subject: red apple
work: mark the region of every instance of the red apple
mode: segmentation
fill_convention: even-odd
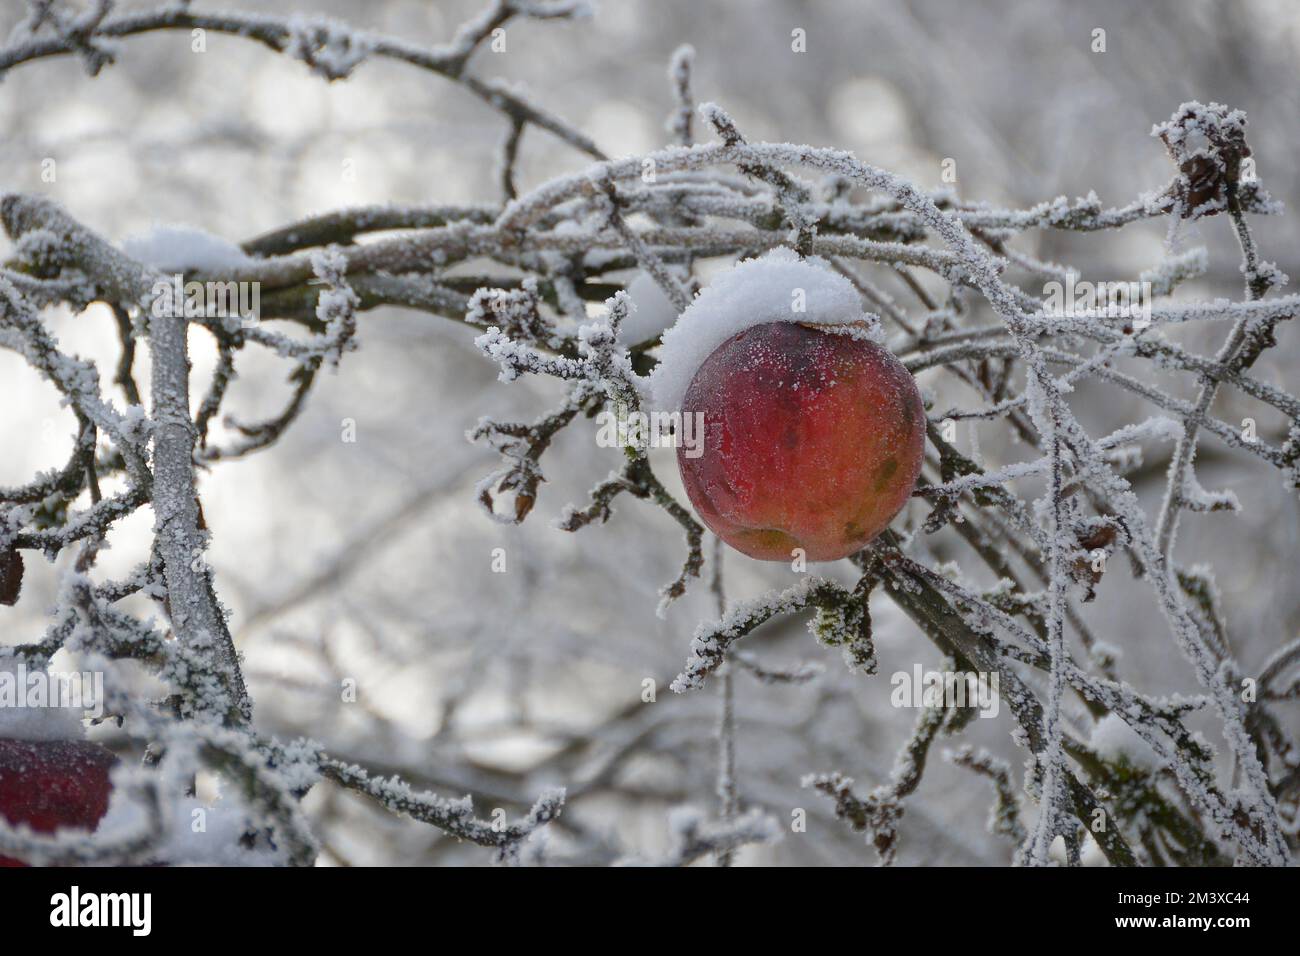
[[[797,548],[811,561],[831,561],[853,554],[883,530],[908,501],[921,469],[927,418],[913,377],[886,348],[866,339],[816,326],[785,321],[751,326],[718,346],[699,367],[686,392],[682,414],[704,413],[703,453],[692,459],[686,445],[678,448],[678,465],[688,496],[704,523],[730,546],[755,559],[791,561]]]
[[[11,825],[24,824],[41,833],[51,833],[63,827],[93,830],[107,811],[111,788],[109,776],[115,757],[97,744],[79,740],[35,741],[0,739],[0,816]],[[0,866],[25,866],[22,861],[0,855]]]

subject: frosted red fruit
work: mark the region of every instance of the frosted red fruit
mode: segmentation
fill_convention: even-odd
[[[887,349],[871,341],[789,321],[752,326],[725,341],[701,364],[685,394],[683,413],[704,413],[703,454],[690,459],[688,444],[678,448],[678,465],[688,496],[704,523],[729,545],[754,559],[792,561],[796,547],[811,561],[831,561],[853,554],[883,530],[908,501],[922,466],[926,421],[919,392],[911,375]]]
[[[116,758],[99,745],[83,741],[26,741],[0,738],[0,816],[10,825],[25,824],[40,833],[51,833],[61,828],[94,829],[107,811],[111,788],[109,775]],[[0,866],[25,866],[21,860],[0,856]]]

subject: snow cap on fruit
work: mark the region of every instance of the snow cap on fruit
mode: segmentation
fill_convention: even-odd
[[[878,317],[863,311],[859,293],[847,278],[833,270],[826,261],[816,257],[801,258],[793,250],[778,247],[759,257],[743,260],[713,280],[663,335],[658,364],[649,377],[648,386],[651,406],[662,411],[678,411],[691,380],[705,359],[722,343],[746,328],[781,321],[838,327],[853,335],[878,341],[883,338]]]

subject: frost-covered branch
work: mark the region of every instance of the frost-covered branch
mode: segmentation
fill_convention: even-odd
[[[772,843],[781,838],[780,827],[773,818],[756,809],[729,821],[711,822],[694,806],[679,807],[670,814],[669,824],[673,845],[664,857],[651,861],[632,859],[624,861],[626,865],[640,865],[660,867],[682,867],[712,855],[730,854],[747,845]]]
[[[802,694],[819,666],[772,667],[749,649],[767,623],[811,611],[810,630],[862,677],[876,672],[871,596],[891,599],[953,666],[997,674],[1027,763],[1023,793],[1038,803],[1037,823],[1026,827],[1006,762],[964,746],[949,757],[994,785],[993,830],[1023,846],[1022,860],[1046,865],[1058,835],[1075,863],[1085,829],[1110,863],[1290,862],[1295,841],[1296,747],[1273,709],[1297,698],[1295,644],[1282,647],[1258,670],[1259,701],[1237,692],[1249,671],[1233,657],[1229,623],[1210,570],[1173,562],[1179,519],[1243,508],[1232,487],[1203,488],[1195,466],[1202,437],[1224,458],[1278,472],[1291,490],[1300,487],[1300,398],[1253,367],[1300,305],[1300,296],[1272,295],[1286,278],[1262,257],[1247,217],[1281,211],[1243,164],[1249,154],[1240,112],[1188,103],[1155,130],[1177,167],[1172,181],[1109,207],[1094,194],[1005,209],[917,186],[840,150],[748,140],[720,105],[695,106],[694,51],[683,46],[671,60],[670,147],[609,161],[589,138],[503,83],[478,77],[474,56],[517,18],[573,20],[587,11],[571,0],[493,0],[441,47],[393,39],[322,16],[200,12],[187,3],[124,13],[102,0],[74,13],[40,1],[0,54],[0,73],[53,56],[78,56],[93,76],[129,49],[128,37],[199,29],[250,39],[336,82],[380,58],[406,63],[462,86],[505,120],[497,156],[501,202],[384,204],[319,213],[256,236],[188,277],[261,285],[264,323],[178,314],[158,306],[159,269],[124,253],[46,198],[10,195],[0,200],[0,218],[15,248],[0,270],[0,343],[56,388],[76,419],[71,454],[55,468],[0,492],[0,605],[19,599],[26,552],[75,550],[46,630],[5,656],[43,667],[61,650],[147,667],[168,686],[162,707],[114,698],[115,714],[154,763],[132,776],[132,796],[147,809],[142,828],[49,838],[0,827],[0,851],[49,862],[143,862],[166,846],[175,779],[208,768],[234,784],[251,821],[240,841],[275,850],[277,862],[312,863],[320,846],[300,802],[319,777],[511,860],[564,806],[563,791],[547,791],[515,824],[477,819],[471,806],[300,745],[287,746],[252,735],[252,705],[211,569],[195,470],[275,446],[314,400],[317,375],[356,348],[368,312],[393,304],[464,324],[505,383],[529,374],[557,380],[564,393],[552,410],[520,423],[483,418],[466,434],[501,457],[474,493],[490,518],[517,525],[540,506],[542,482],[569,463],[555,460],[556,437],[608,414],[638,414],[660,352],[662,326],[630,341],[629,273],[640,273],[679,315],[702,286],[699,259],[737,260],[783,246],[824,259],[897,334],[892,344],[911,373],[942,378],[971,400],[928,408],[927,459],[913,496],[929,510],[851,558],[861,576],[851,588],[828,575],[726,603],[716,554],[713,580],[719,620],[698,625],[673,690],[685,693],[720,675],[718,733],[708,736],[712,793],[672,794],[719,801],[719,821],[690,810],[673,814],[667,865],[683,865],[777,837],[774,821],[740,807],[749,761],[736,762],[737,673]],[[1103,233],[1166,217],[1173,226],[1218,215],[1230,223],[1240,247],[1245,298],[1166,301],[1182,284],[1210,274],[1205,250],[1174,254],[1139,275],[1155,296],[1143,323],[1099,306],[1062,314],[1034,284],[1075,280],[1077,270],[1017,245],[1027,233]],[[1128,685],[1087,607],[1125,554],[1197,680],[1197,693],[1156,697]],[[583,504],[553,509],[556,528],[590,535],[626,533],[610,519],[625,493],[665,512],[687,543],[681,572],[662,591],[661,614],[704,570],[703,525],[654,470],[646,443],[622,435]],[[809,778],[855,830],[869,832],[884,863],[896,859],[903,800],[918,791],[932,742],[965,726],[949,709],[925,709],[888,782],[862,798],[840,773]],[[102,394],[99,368],[62,350],[42,311],[99,301],[112,307],[121,408]],[[252,424],[223,415],[248,349],[286,363],[291,391],[279,414]],[[97,583],[89,577],[119,522],[148,505],[155,514],[153,554],[126,579]],[[621,785],[616,771],[662,728],[632,710],[611,720],[609,752],[569,799]],[[1161,410],[1096,438],[1083,427],[1071,396],[1096,384]],[[527,189],[520,178],[535,126],[597,162]],[[977,450],[961,454],[946,427],[958,422],[993,424],[1022,444],[1023,460],[987,464]],[[1212,413],[1216,396],[1229,390],[1262,404],[1283,426],[1262,436]],[[1134,491],[1155,443],[1174,442],[1159,514],[1152,521]],[[191,416],[190,321],[214,338],[217,368]],[[1212,747],[1187,721],[1192,714],[1217,716],[1233,766],[1230,784],[1218,780]],[[1175,334],[1190,324],[1221,323],[1230,331],[1215,355],[1197,355]],[[158,629],[117,604],[134,595],[160,603],[169,624]],[[332,567],[284,603],[296,604],[339,579]],[[136,344],[148,347],[152,379],[143,390],[135,380]],[[947,562],[935,540],[962,547],[977,572]],[[568,742],[543,767],[574,771]],[[522,808],[536,788],[517,782],[506,790]],[[1154,370],[1193,384],[1192,392],[1155,380]],[[717,140],[699,145],[697,117]],[[660,746],[681,751],[689,730]],[[217,422],[237,435],[221,445]]]
[[[542,793],[521,821],[506,825],[500,825],[474,817],[472,800],[468,797],[452,800],[429,793],[418,793],[401,780],[373,778],[363,768],[323,758],[319,769],[324,777],[341,786],[373,798],[389,809],[437,827],[455,837],[498,850],[499,860],[516,860],[521,845],[539,828],[557,818],[563,809],[565,794],[563,788]]]

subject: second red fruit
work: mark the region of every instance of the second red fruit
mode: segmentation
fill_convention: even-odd
[[[81,740],[35,741],[0,739],[0,816],[10,825],[25,824],[38,833],[52,833],[61,828],[94,829],[107,811],[111,792],[110,771],[116,759],[111,753],[98,745]],[[0,855],[0,867],[25,866],[22,861]]]
[[[791,561],[799,547],[810,561],[832,561],[855,553],[886,527],[911,496],[923,459],[926,423],[922,401],[912,376],[886,348],[869,340],[789,321],[756,325],[729,338],[702,363],[686,391],[683,413],[704,412],[703,454],[690,459],[685,447],[678,449],[679,468],[689,498],[705,524],[730,546],[758,560]]]

